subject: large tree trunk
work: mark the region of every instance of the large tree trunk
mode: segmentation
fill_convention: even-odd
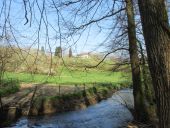
[[[170,128],[170,33],[167,14],[165,5],[164,0],[138,0],[139,4],[140,14],[141,16],[144,35],[147,50],[149,67],[151,74],[153,84],[155,92],[159,121],[159,127],[162,128]]]
[[[149,70],[146,62],[144,53],[141,42],[139,41],[138,40],[141,56],[141,62],[142,78],[143,81],[142,82],[144,86],[143,88],[144,96],[145,105],[148,115],[148,117],[149,121],[153,123],[153,126],[157,125],[155,124],[157,121],[157,115],[156,110],[155,97],[154,90],[152,84],[150,72]]]
[[[128,30],[129,46],[129,50],[130,58],[132,73],[133,89],[134,101],[135,119],[138,121],[144,122],[148,120],[148,117],[145,109],[144,100],[142,84],[141,80],[140,69],[140,63],[138,55],[138,51],[136,35],[135,24],[134,17],[134,13],[132,0],[126,0],[126,8],[128,24]]]

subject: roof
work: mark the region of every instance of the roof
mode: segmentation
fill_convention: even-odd
[[[77,56],[90,55],[90,53],[89,52],[85,53],[86,52],[78,54],[77,55]]]

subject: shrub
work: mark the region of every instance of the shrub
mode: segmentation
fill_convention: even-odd
[[[20,85],[19,86],[19,81],[18,80],[10,79],[11,80],[7,79],[9,80],[2,80],[0,84],[0,94],[1,96],[5,96],[16,92],[19,91]]]

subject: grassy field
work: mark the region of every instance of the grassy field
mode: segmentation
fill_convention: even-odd
[[[5,79],[17,79],[21,82],[28,83],[45,83],[62,84],[81,84],[86,83],[84,84],[97,83],[131,83],[131,77],[130,73],[120,72],[101,71],[80,71],[71,71],[65,70],[63,71],[57,75],[48,77],[47,75],[36,74],[32,75],[28,73],[22,73],[6,72],[4,78]]]
[[[38,57],[36,53],[33,49],[28,56],[24,51],[22,55],[27,59],[24,61],[17,57],[19,56],[14,54],[9,60],[10,63],[6,65],[5,70],[6,71],[3,79],[7,80],[16,79],[20,81],[18,82],[29,83],[43,83],[64,84],[77,84],[104,83],[131,83],[131,76],[129,72],[128,74],[130,68],[129,65],[125,65],[120,67],[113,71],[118,71],[116,72],[111,72],[114,68],[113,64],[118,63],[118,60],[117,60],[113,58],[107,59],[101,64],[98,67],[91,69],[92,68],[85,70],[86,65],[87,66],[93,66],[99,63],[102,58],[103,55],[97,55],[93,54],[88,58],[84,59],[80,57],[74,57],[70,58],[66,56],[62,59],[55,56],[54,55],[52,63],[49,55],[41,54],[40,53]],[[51,68],[51,74],[53,74],[53,76],[48,77],[49,69],[49,65]],[[37,58],[36,63],[33,62],[35,62],[35,58]],[[35,74],[31,74],[31,72],[34,72]],[[20,54],[22,53],[17,53]]]

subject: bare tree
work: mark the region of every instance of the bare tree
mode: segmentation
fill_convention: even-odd
[[[102,30],[102,27],[100,27],[100,22],[104,23],[105,19],[111,18],[116,19],[112,22],[116,25],[112,27],[110,27],[111,33],[115,33],[115,29],[116,31],[116,36],[111,34],[108,37],[113,38],[112,41],[112,47],[117,47],[113,49],[108,53],[106,55],[98,64],[94,66],[89,66],[91,67],[95,67],[102,63],[106,56],[116,51],[126,49],[129,47],[130,60],[132,71],[132,76],[134,93],[135,105],[135,119],[142,122],[144,121],[148,121],[148,114],[145,107],[144,99],[144,95],[141,78],[140,73],[141,75],[140,68],[140,60],[138,54],[138,50],[136,34],[135,15],[134,17],[133,1],[131,0],[127,0],[124,2],[118,3],[123,6],[119,6],[120,10],[114,12],[115,8],[116,7],[113,6],[110,11],[108,8],[108,16],[107,14],[101,17],[96,18],[92,17],[89,20],[91,8],[92,9],[96,7],[95,6],[99,4],[98,2],[91,0],[92,1],[82,1],[80,0],[75,2],[71,1],[64,3],[60,4],[60,8],[62,6],[67,6],[75,4],[80,4],[80,7],[87,7],[87,9],[82,10],[84,9],[78,10],[80,9],[78,5],[75,5],[74,11],[77,10],[75,17],[76,18],[78,17],[77,14],[86,14],[85,18],[87,18],[87,20],[83,20],[83,24],[81,22],[79,26],[75,26],[78,24],[72,23],[74,27],[72,28],[73,32],[77,32],[79,31],[87,28],[93,24],[97,24]],[[127,42],[129,39],[129,45]],[[123,20],[127,22],[122,22]],[[127,39],[128,34],[128,40],[124,40]],[[113,4],[114,6],[114,1],[116,3],[114,0]],[[113,19],[109,19],[109,20],[113,21],[111,20]],[[114,27],[116,26],[120,26],[118,27]],[[80,17],[84,18],[83,16]],[[95,5],[92,4],[95,3]],[[121,23],[118,22],[120,21]]]
[[[50,41],[50,30],[54,31],[57,43],[58,41],[61,49],[64,42],[68,48],[75,45],[85,31],[89,31],[88,36],[93,26],[99,30],[99,32],[103,31],[106,32],[106,29],[108,35],[104,41],[98,46],[103,46],[108,43],[112,43],[107,50],[106,55],[96,66],[97,66],[103,62],[107,55],[111,53],[121,51],[119,52],[129,51],[132,70],[135,102],[136,119],[142,121],[143,121],[146,116],[146,113],[144,109],[143,96],[141,80],[140,71],[138,52],[138,49],[136,41],[136,33],[135,29],[136,27],[135,22],[133,5],[132,0],[124,0],[126,1],[118,0],[61,0],[57,1],[53,0],[44,0],[40,1],[36,0],[23,0],[24,14],[25,21],[24,25],[27,26],[27,25],[36,27],[37,29],[35,33],[36,37],[31,44],[37,44],[39,50],[41,34],[42,29],[45,30],[45,44],[48,44],[51,54],[51,58],[50,69],[52,66],[52,51]],[[3,5],[6,9],[2,8],[3,16],[5,17],[2,23],[4,23],[4,28],[7,28],[7,24],[18,46],[18,42],[14,32],[15,30],[13,25],[11,25],[10,17],[11,7],[12,0],[8,3],[4,0]],[[56,20],[55,25],[49,21],[49,16],[51,12],[54,19],[55,16]],[[37,49],[37,55],[35,58],[34,63],[37,63],[38,51]]]
[[[143,88],[142,85],[140,67],[140,60],[138,54],[138,50],[136,34],[135,22],[134,13],[133,4],[132,0],[126,0],[126,10],[128,22],[128,28],[129,46],[129,50],[131,66],[132,71],[133,89],[134,100],[135,118],[137,120],[143,122],[148,120],[148,116],[146,110],[144,100]]]
[[[71,59],[72,55],[72,49],[70,47],[69,52],[69,56]]]
[[[1,84],[4,74],[4,73],[6,70],[6,66],[9,62],[10,64],[10,59],[13,55],[13,51],[12,50],[8,44],[7,41],[8,43],[9,39],[8,37],[1,37],[0,44],[0,82]]]

